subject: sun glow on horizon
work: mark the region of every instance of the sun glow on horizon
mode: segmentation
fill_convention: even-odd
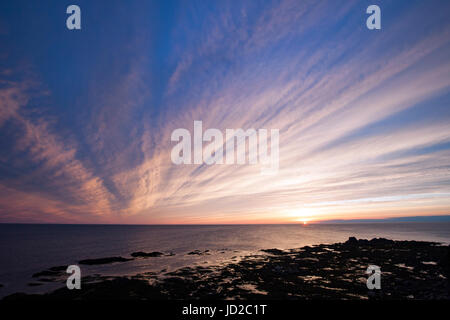
[[[313,220],[310,218],[301,218],[296,221],[298,221],[304,225],[310,224],[309,223]]]

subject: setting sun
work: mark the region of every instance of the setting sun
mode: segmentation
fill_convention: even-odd
[[[311,220],[312,219],[299,219],[299,220],[303,225],[307,225]]]

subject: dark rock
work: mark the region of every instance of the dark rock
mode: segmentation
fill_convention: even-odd
[[[276,255],[280,255],[284,254],[284,251],[277,249],[273,248],[275,249],[262,249],[261,251],[272,254]]]
[[[392,240],[387,239],[383,238],[374,238],[369,241],[371,245],[390,245],[394,243],[394,241]]]
[[[448,278],[450,277],[450,246],[447,246],[447,251],[445,256],[441,259],[440,263],[442,266],[445,273]]]
[[[60,272],[49,270],[43,270],[45,271],[38,272],[32,275],[33,278],[42,277],[48,277],[48,276],[52,277],[60,275]]]
[[[69,266],[55,266],[57,267],[52,267],[48,269],[51,271],[55,271],[59,272],[62,271],[66,272],[66,271],[68,267]]]
[[[43,284],[44,283],[35,283],[31,282],[33,283],[28,283],[27,285],[32,287],[35,286],[39,286]]]
[[[42,277],[59,277],[65,274],[66,270],[67,270],[67,266],[56,266],[40,272],[38,272],[32,275],[33,278]]]
[[[445,275],[447,279],[448,289],[449,297],[450,295],[450,244],[447,248],[446,253],[442,259],[441,259],[439,264],[440,264],[443,270],[443,274]]]
[[[41,300],[43,299],[43,295],[32,294],[28,294],[21,292],[17,293],[15,293],[7,296],[2,299],[2,301],[32,301]]]
[[[136,257],[159,257],[163,255],[163,253],[159,252],[150,252],[148,253],[140,251],[138,252],[133,252],[131,255],[131,256]]]
[[[347,244],[352,245],[356,245],[358,244],[358,240],[354,237],[349,237],[349,239],[344,243]]]
[[[204,254],[208,255],[209,250],[202,251],[200,250],[195,250],[190,252],[189,251],[188,255],[206,255]]]
[[[99,282],[83,284],[83,290],[69,290],[65,287],[61,288],[49,293],[41,295],[20,293],[9,295],[2,299],[5,301],[37,301],[72,300],[129,300],[137,299],[139,297],[151,300],[157,300],[168,299],[158,288],[148,285],[148,281],[143,280],[131,279],[124,277]]]
[[[105,257],[107,258],[88,259],[83,260],[79,261],[79,264],[90,265],[95,265],[108,264],[116,262],[124,262],[129,261],[134,259],[130,259],[121,257]]]

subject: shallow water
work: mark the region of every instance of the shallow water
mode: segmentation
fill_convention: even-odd
[[[229,261],[233,258],[254,253],[261,249],[274,248],[286,249],[324,243],[344,242],[350,236],[366,238],[382,237],[397,240],[416,240],[440,242],[450,244],[450,222],[428,223],[411,222],[406,223],[335,224],[287,225],[221,225],[199,226],[154,226],[106,225],[34,225],[0,224],[0,285],[0,296],[20,291],[25,292],[44,292],[56,287],[50,284],[30,288],[27,283],[38,282],[30,276],[35,273],[54,266],[74,264],[83,259],[116,256],[129,257],[133,251],[159,251],[167,253],[171,252],[176,255],[141,259],[127,262],[96,266],[81,266],[83,276],[90,274],[115,275],[134,274],[151,271],[158,272],[162,270],[170,271],[186,266],[216,264]],[[209,250],[207,255],[187,255],[194,250]]]

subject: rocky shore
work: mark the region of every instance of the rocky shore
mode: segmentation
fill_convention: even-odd
[[[371,299],[389,300],[406,299],[450,299],[450,247],[431,242],[409,241],[396,241],[379,238],[369,240],[351,238],[343,243],[317,245],[287,250],[272,249],[264,250],[259,254],[244,257],[240,261],[218,266],[207,266],[185,267],[173,272],[158,274],[151,272],[125,277],[88,276],[82,278],[82,290],[69,290],[64,287],[53,292],[40,295],[19,293],[7,296],[3,300],[48,300],[149,299],[292,299],[348,299],[352,300]],[[130,258],[116,257],[81,260],[80,264],[94,264],[119,263],[137,258],[155,258],[173,253],[149,252],[134,252]],[[51,281],[65,283],[65,266],[57,266],[32,275],[39,282]],[[368,290],[366,284],[367,276],[366,271],[369,265],[378,265],[381,269],[381,290]],[[188,254],[208,254],[208,250],[204,251],[195,250]]]

